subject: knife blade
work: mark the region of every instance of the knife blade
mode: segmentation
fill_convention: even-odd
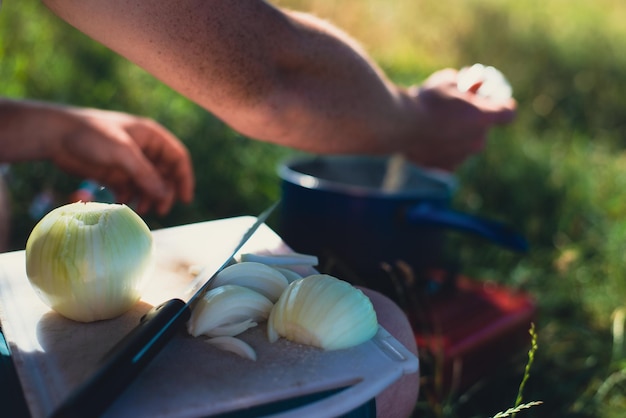
[[[52,414],[50,418],[77,418],[96,417],[102,415],[110,405],[114,402],[170,340],[182,329],[190,317],[193,305],[205,293],[214,277],[232,262],[237,253],[267,219],[281,201],[277,201],[260,214],[250,228],[246,231],[228,257],[220,266],[189,298],[186,302],[178,298],[169,300],[153,308],[141,318],[140,323],[105,355],[98,365],[98,369],[90,378],[71,393]],[[206,275],[206,271],[201,271],[198,276]]]

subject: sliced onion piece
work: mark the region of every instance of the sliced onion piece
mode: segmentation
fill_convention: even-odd
[[[275,269],[285,276],[285,277],[289,283],[304,277],[300,274],[293,270],[287,268],[274,266]]]
[[[457,84],[458,91],[466,92],[475,86],[481,84],[476,93],[477,94],[497,102],[504,102],[509,100],[512,96],[512,87],[502,72],[492,66],[487,66],[477,63],[471,66],[462,68],[458,73]]]
[[[256,322],[266,320],[273,305],[271,301],[261,294],[248,288],[235,285],[225,285],[208,291],[193,309],[191,317],[187,325],[188,332],[195,337],[202,335],[209,335],[214,329],[239,323],[249,320]]]
[[[272,302],[276,301],[289,283],[283,274],[268,265],[256,262],[240,262],[227,267],[216,275],[209,288],[218,288],[227,284],[242,286],[255,291],[265,296]]]
[[[256,361],[257,357],[255,350],[248,344],[241,339],[230,336],[221,336],[207,339],[207,341],[209,344],[213,345],[222,350],[231,352],[249,360]]]
[[[313,255],[294,253],[273,255],[261,254],[247,253],[241,255],[241,261],[246,261],[257,262],[273,266],[317,266],[319,262],[318,256]]]
[[[370,300],[362,292],[346,282],[326,274],[316,274],[297,280],[290,284],[273,307],[268,320],[267,334],[270,341],[275,341],[280,336],[298,343],[315,346],[327,350],[343,349],[358,345],[372,338],[379,328],[376,315]]]
[[[205,335],[212,337],[225,336],[236,336],[242,333],[248,329],[254,327],[258,325],[258,323],[249,318],[243,321],[231,324],[223,325],[216,327],[205,333]]]
[[[280,336],[273,326],[273,314],[275,311],[273,308],[268,318],[266,330],[267,336],[269,341],[272,343],[276,342],[280,337]]]

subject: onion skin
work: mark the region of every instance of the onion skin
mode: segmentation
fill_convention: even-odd
[[[89,322],[114,318],[126,312],[139,300],[144,282],[151,269],[153,261],[153,242],[151,232],[143,220],[131,209],[125,205],[90,202],[78,202],[59,207],[50,212],[35,226],[28,239],[25,251],[27,276],[32,286],[44,303],[63,316],[79,322]]]

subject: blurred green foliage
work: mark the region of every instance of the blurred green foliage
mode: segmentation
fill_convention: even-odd
[[[525,392],[525,401],[542,400],[544,404],[522,412],[519,416],[564,417],[621,417],[626,407],[626,351],[619,336],[625,325],[614,316],[623,308],[626,291],[624,252],[626,244],[626,116],[626,25],[626,3],[619,0],[521,0],[513,3],[495,0],[348,1],[316,0],[279,0],[279,4],[312,11],[336,23],[362,42],[393,80],[407,85],[419,82],[435,70],[445,67],[459,67],[477,62],[496,66],[509,78],[520,106],[516,123],[493,131],[486,151],[468,161],[458,172],[460,187],[454,203],[457,208],[510,223],[524,233],[532,245],[528,255],[513,254],[474,238],[450,233],[448,250],[469,277],[501,283],[533,293],[538,303],[537,333],[539,347]],[[178,205],[166,218],[148,218],[152,228],[256,212],[279,194],[275,165],[293,151],[249,140],[134,66],[62,23],[36,2],[5,2],[0,18],[0,74],[2,95],[121,110],[154,118],[180,137],[191,150],[197,174],[196,202],[188,206]],[[437,400],[420,399],[420,416],[488,417],[513,405],[524,366],[523,359],[496,380],[482,382],[470,391]],[[74,190],[80,180],[66,176],[44,163],[14,165],[11,172],[15,214],[14,246],[21,249],[33,223],[26,211],[35,194],[52,187],[61,196]]]

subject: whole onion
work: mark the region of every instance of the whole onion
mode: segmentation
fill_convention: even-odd
[[[91,202],[78,202],[62,206],[51,211],[33,228],[26,245],[26,272],[30,283],[44,303],[60,314],[75,321],[88,322],[113,318],[127,311],[139,300],[143,284],[153,265],[153,245],[152,234],[142,218],[126,205]]]

